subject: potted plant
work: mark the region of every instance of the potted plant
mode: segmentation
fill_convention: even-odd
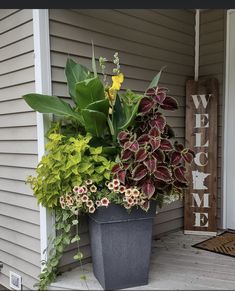
[[[41,274],[38,286],[40,290],[45,290],[56,277],[58,270],[58,265],[64,249],[70,243],[78,242],[78,252],[74,258],[81,261],[82,255],[79,249],[79,233],[72,237],[71,230],[73,225],[77,227],[79,215],[89,214],[89,225],[94,273],[104,289],[117,289],[146,284],[148,283],[148,274],[153,220],[156,212],[156,205],[161,206],[165,202],[178,198],[187,186],[184,164],[192,161],[194,153],[177,142],[171,143],[174,133],[160,110],[176,110],[178,106],[176,100],[168,95],[168,89],[158,87],[161,71],[155,76],[144,94],[138,94],[128,89],[122,93],[120,89],[125,77],[120,70],[118,53],[115,53],[113,61],[114,65],[111,85],[105,72],[107,59],[100,57],[101,78],[97,73],[93,49],[92,54],[92,71],[68,58],[65,70],[70,95],[73,101],[73,106],[57,97],[31,93],[23,96],[25,100],[33,109],[43,113],[53,113],[61,118],[59,122],[53,123],[48,133],[47,151],[36,169],[37,176],[27,178],[39,203],[56,212],[56,237],[52,239],[48,259]]]

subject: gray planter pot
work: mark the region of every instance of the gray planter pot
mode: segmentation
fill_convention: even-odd
[[[153,220],[156,214],[156,203],[153,202],[147,213],[140,208],[132,210],[130,214],[121,206],[113,204],[108,207],[101,207],[97,209],[95,213],[89,216],[89,229],[91,244],[93,271],[95,276],[105,290],[112,290],[144,285],[148,284],[149,265],[151,250]]]

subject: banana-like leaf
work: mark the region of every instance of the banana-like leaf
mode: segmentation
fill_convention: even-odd
[[[98,77],[94,78],[91,78],[83,81],[76,84],[76,103],[81,110],[86,108],[90,104],[100,100],[104,100],[105,98],[104,88],[103,84]]]
[[[84,108],[81,112],[82,115],[85,123],[85,127],[87,131],[91,133],[93,135],[99,137],[103,137],[105,132],[107,128],[107,118],[104,113],[93,110],[85,109]]]
[[[93,40],[92,43],[92,67],[94,75],[94,77],[97,77],[97,71],[95,59],[94,47]]]
[[[82,120],[82,118],[80,114],[74,111],[73,110],[70,105],[59,98],[55,96],[51,96],[33,93],[25,95],[24,94],[23,98],[27,103],[30,107],[36,111],[43,113],[52,113],[56,115],[68,117],[66,118],[73,118],[79,121],[80,123]]]
[[[115,102],[113,109],[112,117],[112,121],[114,132],[115,138],[120,130],[118,129],[124,124],[126,120],[125,115],[125,113],[123,109],[119,95],[117,94]]]
[[[138,111],[138,109],[140,102],[142,98],[141,98],[136,102],[138,103],[133,104],[130,111],[130,108],[127,109],[129,110],[125,110],[125,106],[130,106],[126,104],[124,104],[124,109],[126,113],[126,119],[125,123],[121,126],[120,125],[119,130],[123,130],[127,128],[127,127],[131,125],[135,118]]]
[[[157,75],[155,75],[155,76],[152,80],[146,91],[150,88],[152,88],[157,87],[159,80],[161,76],[162,71],[167,67],[165,65],[164,68],[163,66]]]
[[[68,58],[66,64],[65,72],[67,80],[69,91],[70,94],[74,102],[76,103],[76,83],[83,81],[88,78],[89,78],[89,73],[88,69],[84,66],[75,62],[75,61],[70,58]]]
[[[92,103],[87,106],[86,109],[92,110],[104,113],[106,117],[108,115],[109,107],[109,103],[108,99],[103,99],[105,100],[100,100]]]

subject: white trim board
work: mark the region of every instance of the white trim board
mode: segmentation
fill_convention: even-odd
[[[235,13],[235,9],[227,10],[226,41],[226,61],[225,84],[225,93],[224,116],[224,149],[223,154],[224,158],[223,163],[223,222],[222,226],[224,229],[228,228],[235,228],[234,224],[232,227],[230,222],[229,224],[228,218],[229,212],[234,211],[232,210],[228,211],[228,207],[235,207],[228,199],[228,193],[231,194],[231,190],[234,194],[235,184],[234,174],[235,170],[235,164],[232,158],[234,154],[235,140],[234,130],[235,126],[235,122],[234,115],[235,105],[234,98],[232,98],[230,91],[230,85],[234,82],[230,79],[233,78],[231,71],[231,66],[235,65],[231,63],[230,53],[231,35],[231,27],[230,23],[231,19],[231,13]],[[235,73],[235,68],[233,72]]]
[[[52,95],[51,82],[51,73],[50,52],[49,29],[49,17],[47,9],[33,9],[33,26],[34,46],[35,68],[35,93],[45,94]],[[54,233],[53,227],[52,226],[54,222],[54,217],[48,213],[47,209],[40,205],[40,234],[41,256],[41,260],[47,259],[47,253],[44,252],[48,245],[48,238],[49,234]],[[40,161],[42,157],[45,152],[45,140],[44,136],[47,129],[50,123],[51,116],[42,114],[37,112],[37,131],[38,153],[38,161]]]

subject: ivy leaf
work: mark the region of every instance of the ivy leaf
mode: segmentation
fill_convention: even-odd
[[[73,258],[76,260],[81,260],[83,258],[83,254],[80,252],[78,252]]]
[[[81,236],[77,235],[71,239],[71,243],[72,243],[80,241],[80,237]]]

